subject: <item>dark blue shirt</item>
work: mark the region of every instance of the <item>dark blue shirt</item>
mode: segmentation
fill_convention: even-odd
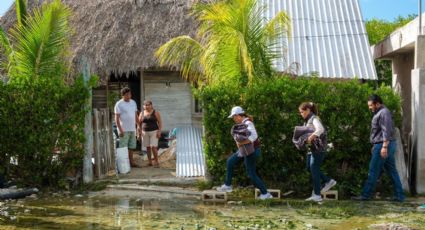
[[[392,116],[390,111],[383,105],[375,112],[375,113],[372,119],[371,128],[370,142],[374,144],[383,142],[384,141],[389,141],[393,140],[393,134],[394,126]]]

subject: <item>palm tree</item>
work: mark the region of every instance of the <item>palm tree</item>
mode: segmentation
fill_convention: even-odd
[[[196,39],[189,36],[180,36],[172,39],[160,47],[156,53],[160,65],[177,66],[181,70],[183,77],[194,83],[203,84],[221,84],[227,82],[235,82],[239,84],[251,84],[255,78],[268,78],[273,76],[274,71],[272,65],[273,61],[283,54],[283,49],[278,42],[281,37],[289,35],[290,27],[290,20],[284,12],[279,12],[275,17],[268,21],[263,18],[263,13],[267,7],[260,4],[255,0],[214,0],[207,3],[196,3],[192,9],[192,14],[199,23]]]
[[[0,67],[6,72],[11,81],[29,81],[41,77],[49,78],[49,80],[62,79],[67,69],[64,63],[67,52],[68,43],[71,32],[68,22],[70,14],[70,9],[61,3],[60,0],[55,0],[48,4],[44,4],[41,8],[34,9],[32,16],[27,13],[25,0],[16,0],[15,5],[16,5],[17,23],[11,30],[9,36],[0,27],[0,50],[4,51],[6,59]]]

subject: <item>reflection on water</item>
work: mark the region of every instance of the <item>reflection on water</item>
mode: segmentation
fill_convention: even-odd
[[[355,228],[362,229],[377,223],[395,222],[419,229],[425,229],[425,218],[423,214],[414,211],[415,205],[404,204],[378,203],[331,202],[320,205],[297,201],[293,201],[271,204],[261,202],[245,205],[205,204],[196,200],[178,199],[171,200],[151,199],[107,198],[88,198],[62,197],[60,198],[43,198],[36,200],[13,201],[8,204],[8,217],[0,216],[0,229],[122,229],[258,229],[351,229]],[[17,218],[9,218],[13,215]]]

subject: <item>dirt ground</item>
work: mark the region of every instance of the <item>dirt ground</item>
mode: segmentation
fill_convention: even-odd
[[[155,179],[168,178],[175,177],[176,165],[176,147],[174,142],[169,148],[165,149],[159,149],[159,155],[158,159],[159,163],[159,169],[148,165],[148,159],[146,154],[139,151],[133,154],[133,158],[137,167],[132,167],[130,173],[126,174],[118,174],[119,179]]]

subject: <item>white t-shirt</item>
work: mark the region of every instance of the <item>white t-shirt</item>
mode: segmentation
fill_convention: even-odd
[[[247,128],[249,132],[250,130],[250,134],[248,138],[252,143],[258,138],[258,135],[255,127],[253,123],[253,122],[250,121],[249,118],[246,118],[241,122],[247,125]]]
[[[115,114],[119,114],[120,116],[120,124],[124,132],[136,131],[136,119],[137,105],[134,100],[130,99],[130,101],[126,102],[125,100],[121,99],[116,104],[114,110]]]

